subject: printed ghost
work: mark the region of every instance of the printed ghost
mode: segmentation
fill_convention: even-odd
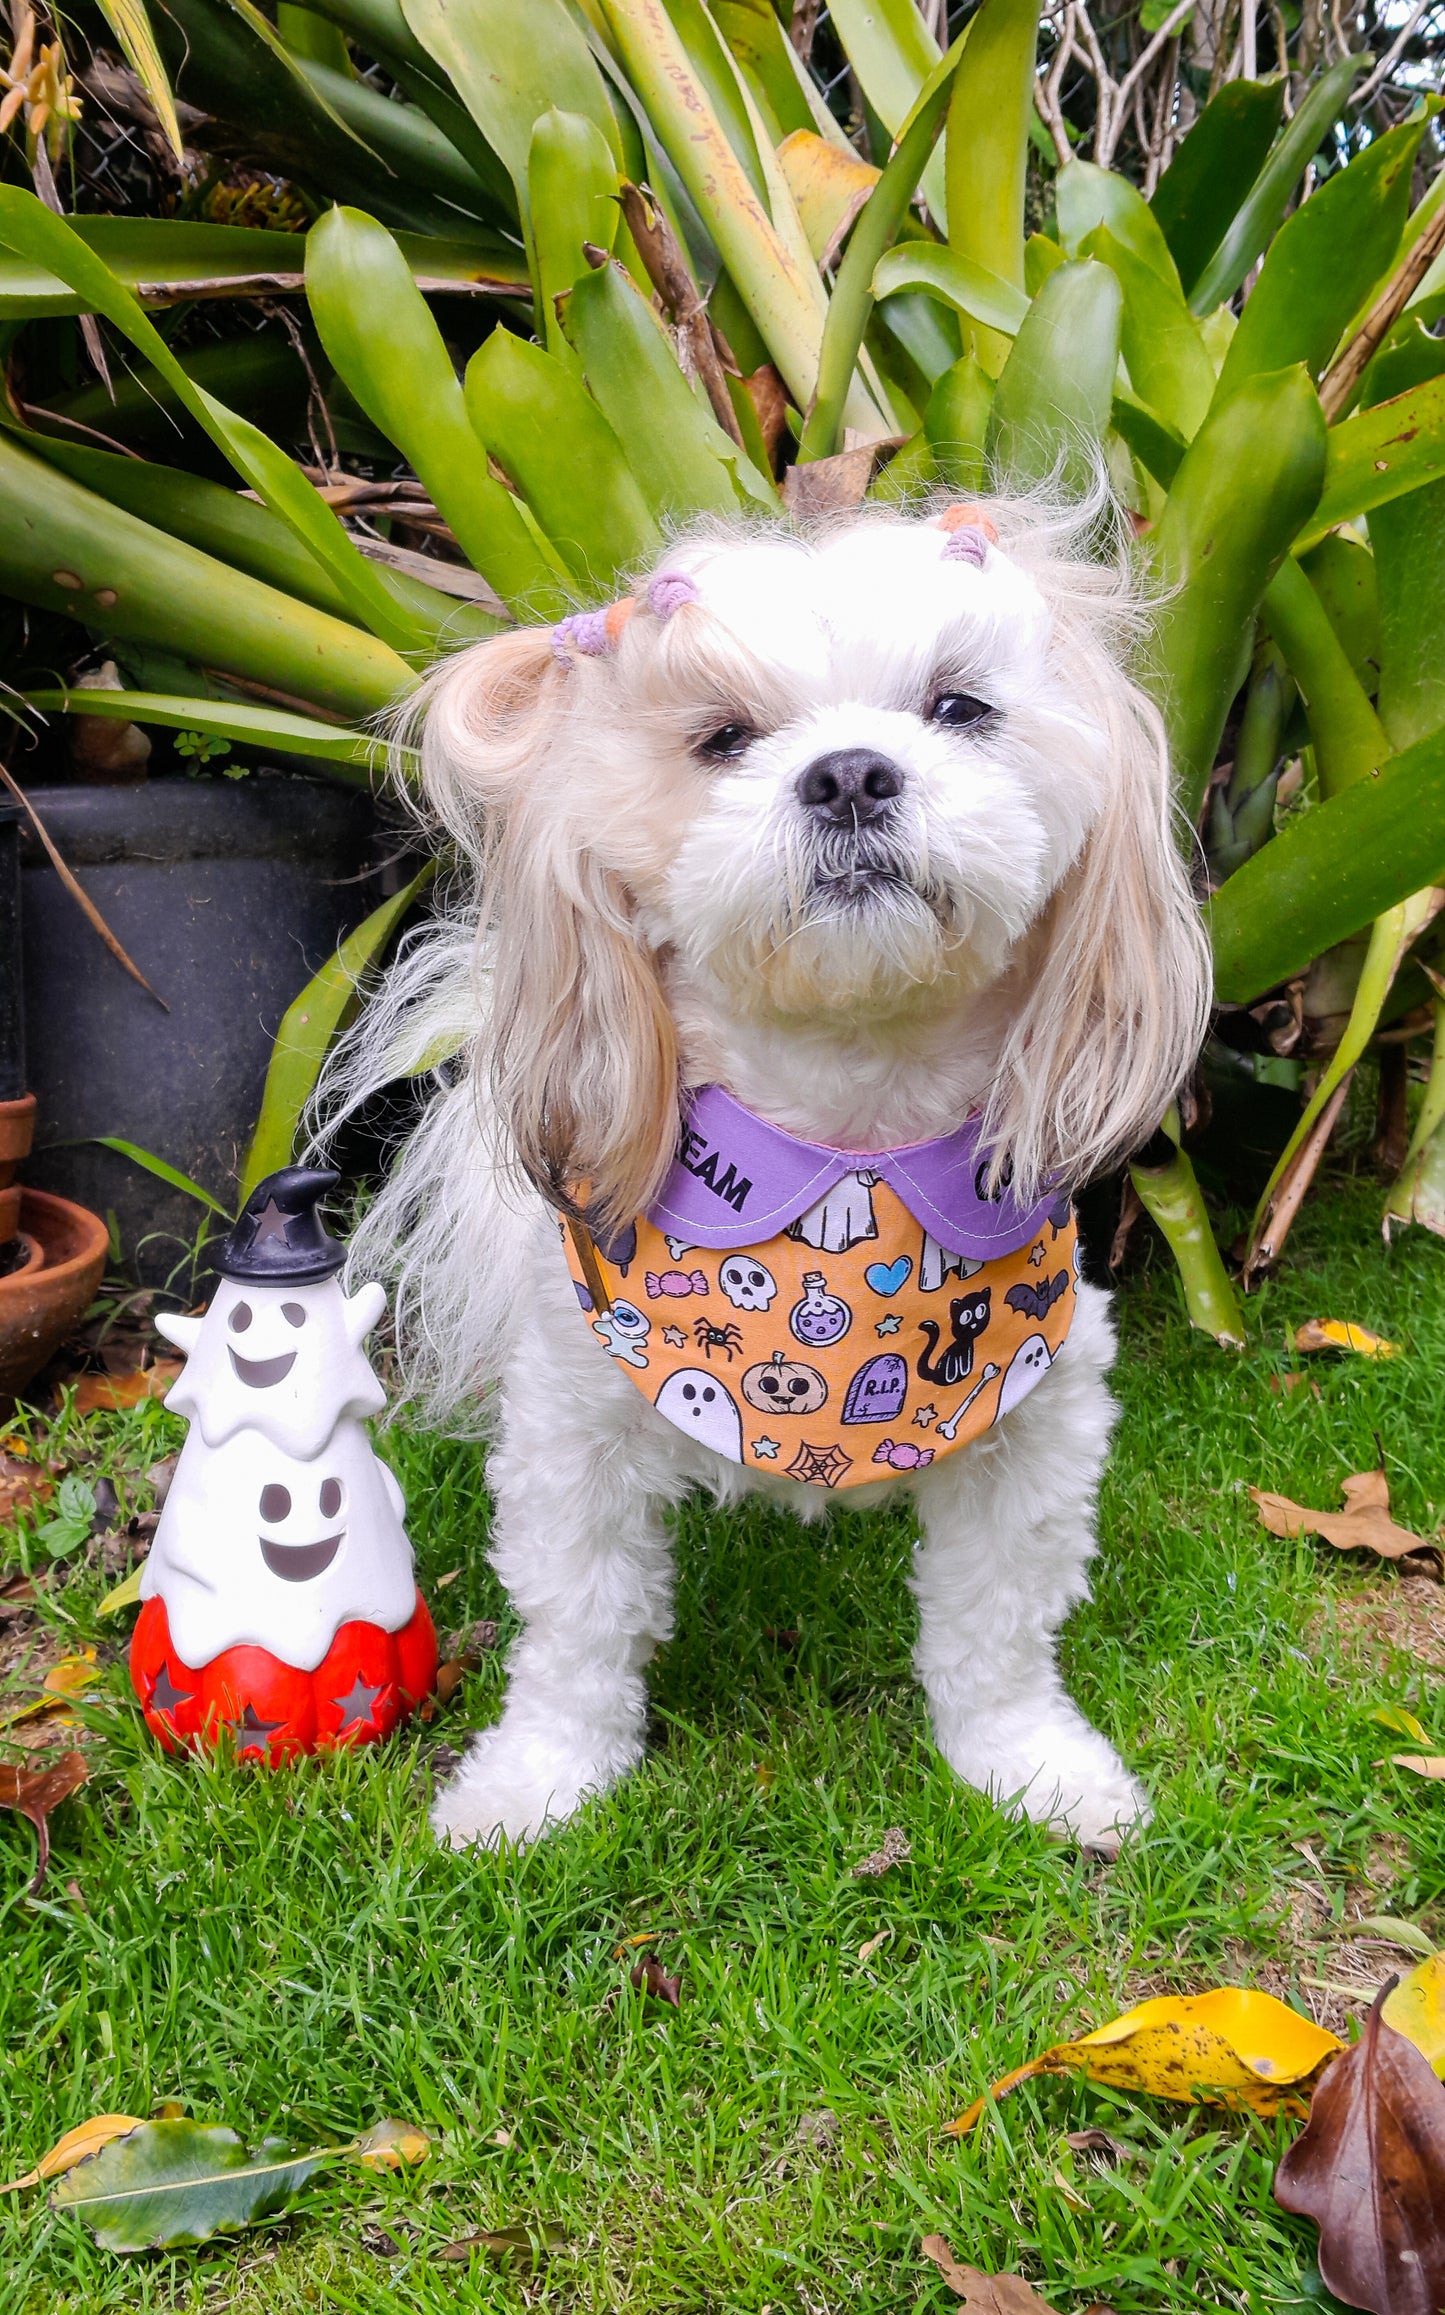
[[[742,1462],[743,1450],[741,1416],[736,1402],[719,1380],[703,1369],[687,1368],[676,1371],[664,1382],[655,1402],[659,1412],[687,1435],[734,1462]]]
[[[936,1291],[950,1274],[956,1274],[962,1282],[983,1267],[982,1262],[945,1248],[930,1233],[924,1231],[918,1278],[920,1291],[929,1292]]]
[[[818,1202],[789,1227],[787,1235],[823,1252],[841,1253],[858,1243],[878,1237],[871,1192],[882,1177],[868,1170],[846,1173]]]
[[[304,1460],[318,1453],[340,1421],[380,1413],[386,1396],[361,1347],[387,1308],[384,1288],[372,1282],[348,1298],[336,1276],[316,1282],[267,1284],[223,1277],[205,1314],[201,1318],[157,1315],[156,1327],[185,1353],[187,1363],[164,1404],[193,1423],[209,1449],[218,1449],[244,1428],[255,1427],[287,1453]]]
[[[315,1458],[292,1456],[258,1428],[243,1429],[212,1448],[197,1425],[191,1431],[176,1470],[143,1571],[140,1597],[164,1599],[173,1647],[184,1662],[197,1669],[235,1645],[256,1645],[303,1671],[316,1668],[343,1622],[366,1621],[393,1632],[406,1623],[417,1607],[413,1555],[403,1527],[404,1499],[392,1472],[375,1454],[361,1424],[347,1422],[325,1441]]]
[[[1003,1418],[1022,1401],[1043,1377],[1052,1363],[1052,1355],[1042,1334],[1034,1333],[1026,1337],[1014,1353],[1004,1373],[994,1417],[995,1422]]]
[[[719,1267],[719,1286],[733,1307],[748,1311],[767,1311],[777,1293],[777,1283],[771,1272],[751,1254],[741,1253],[728,1256]]]
[[[605,1344],[610,1354],[637,1368],[645,1368],[649,1362],[644,1346],[651,1331],[651,1320],[628,1300],[614,1297],[610,1310],[593,1319],[593,1330]]]

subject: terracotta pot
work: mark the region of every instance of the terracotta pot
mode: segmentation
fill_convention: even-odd
[[[0,1277],[0,1395],[14,1395],[35,1375],[81,1318],[94,1298],[105,1267],[109,1241],[106,1223],[85,1209],[48,1193],[22,1187],[18,1193],[18,1234],[37,1243],[42,1260]],[[17,1196],[6,1192],[8,1203]]]
[[[12,1100],[0,1101],[0,1190],[4,1189],[13,1181],[19,1165],[31,1150],[37,1098],[31,1093]]]

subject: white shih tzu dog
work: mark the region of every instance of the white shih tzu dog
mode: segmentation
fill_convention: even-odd
[[[494,1564],[522,1621],[504,1707],[434,1803],[436,1832],[454,1844],[531,1840],[640,1763],[647,1660],[672,1627],[669,1507],[696,1486],[726,1504],[753,1488],[809,1519],[843,1486],[871,1505],[906,1487],[916,1507],[917,1666],[938,1748],[959,1777],[1028,1816],[1104,1845],[1148,1811],[1143,1791],[1063,1690],[1055,1634],[1087,1587],[1096,1487],[1112,1423],[1108,1299],[1078,1278],[1068,1191],[1151,1135],[1198,1051],[1208,1004],[1207,951],[1178,847],[1161,721],[1125,672],[1143,620],[1123,551],[1104,565],[1077,548],[1088,514],[998,500],[911,515],[872,509],[803,535],[784,527],[690,532],[623,604],[470,647],[433,674],[419,710],[425,796],[471,871],[454,912],[411,943],[354,1036],[332,1092],[346,1106],[403,1072],[434,1068],[437,1091],[355,1241],[360,1272],[391,1271],[412,1394],[439,1421],[489,1430]]]

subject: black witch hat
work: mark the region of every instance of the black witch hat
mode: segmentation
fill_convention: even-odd
[[[318,1209],[319,1201],[335,1187],[340,1177],[335,1170],[292,1167],[273,1172],[256,1187],[218,1252],[217,1267],[230,1280],[279,1286],[316,1283],[336,1273],[346,1262],[346,1247],[328,1235]]]

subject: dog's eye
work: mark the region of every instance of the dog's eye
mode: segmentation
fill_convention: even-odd
[[[936,698],[930,711],[930,721],[954,728],[965,728],[975,726],[990,717],[993,711],[988,703],[970,694],[958,692],[947,692]]]
[[[723,761],[736,759],[744,753],[756,735],[750,726],[741,722],[732,722],[722,726],[695,743],[695,753],[707,761]]]

